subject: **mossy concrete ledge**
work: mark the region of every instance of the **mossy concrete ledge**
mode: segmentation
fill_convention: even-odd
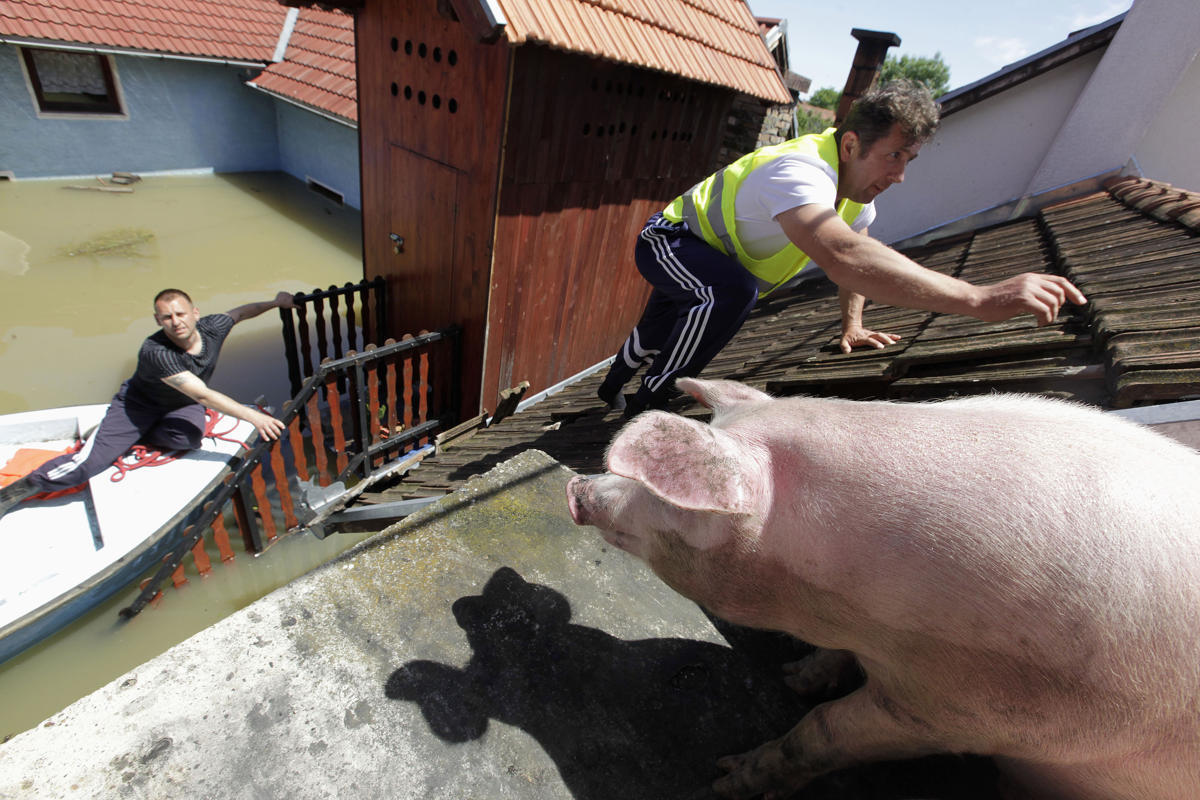
[[[46,722],[0,746],[0,798],[388,798],[635,800],[691,797],[717,776],[716,757],[749,749],[788,728],[800,713],[780,682],[728,648],[700,609],[668,589],[639,562],[606,545],[593,529],[575,527],[566,510],[563,487],[573,473],[537,450],[505,462],[455,493],[78,701]]]

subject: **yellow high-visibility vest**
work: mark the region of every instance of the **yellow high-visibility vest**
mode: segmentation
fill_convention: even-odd
[[[799,274],[811,261],[810,257],[789,241],[783,249],[763,259],[757,259],[748,254],[737,236],[735,221],[735,201],[742,183],[752,171],[783,156],[798,154],[819,158],[837,172],[839,163],[835,128],[829,128],[822,133],[803,136],[780,144],[764,147],[746,155],[702,181],[674,200],[662,211],[664,218],[674,222],[686,222],[691,231],[705,240],[710,246],[734,258],[759,280],[759,297],[764,297]],[[837,213],[848,224],[852,224],[865,205],[847,199],[838,204]]]

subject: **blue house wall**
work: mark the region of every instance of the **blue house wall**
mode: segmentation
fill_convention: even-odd
[[[121,55],[112,58],[127,114],[121,117],[40,116],[25,80],[18,46],[0,45],[0,171],[11,171],[16,178],[106,174],[116,170],[140,172],[208,168],[218,171],[279,170],[275,112],[271,100],[241,85],[250,74],[243,68],[217,64]]]
[[[106,175],[116,170],[139,173],[211,168],[214,172],[283,171],[303,181],[313,180],[343,195],[345,204],[361,209],[357,129],[264,94],[244,85],[256,72],[246,67],[162,58],[116,55],[111,57],[127,114],[120,116],[40,116],[24,76],[19,47],[0,43],[0,171],[18,179]]]
[[[303,109],[281,100],[276,100],[280,169],[304,181],[313,180],[343,195],[344,204],[361,210],[361,196],[359,162],[359,142],[357,129]]]

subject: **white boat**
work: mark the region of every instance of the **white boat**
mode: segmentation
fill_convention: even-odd
[[[0,650],[0,663],[60,629],[141,576],[179,542],[182,529],[194,521],[204,500],[219,486],[240,446],[254,434],[253,425],[230,417],[221,417],[213,429],[224,438],[205,438],[201,448],[181,455],[172,462],[123,472],[113,466],[91,479],[83,490],[51,499],[30,499],[0,518]],[[63,450],[90,433],[103,417],[108,405],[101,404],[0,415],[0,465],[6,464],[20,448]]]

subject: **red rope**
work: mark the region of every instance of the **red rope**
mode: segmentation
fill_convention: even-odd
[[[153,450],[139,444],[133,446],[128,453],[117,458],[113,464],[117,471],[109,478],[113,482],[119,482],[132,470],[144,467],[161,466],[176,460],[185,451],[174,451],[166,453],[160,450]],[[245,442],[228,436],[238,427],[238,421],[235,417],[233,426],[226,430],[218,432],[215,427],[224,416],[212,409],[205,409],[206,421],[203,436],[214,440],[218,439],[245,446]]]

